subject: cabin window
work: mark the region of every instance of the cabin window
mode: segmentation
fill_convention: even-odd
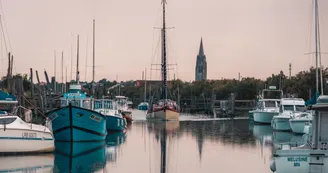
[[[294,105],[282,105],[284,106],[284,110],[287,111],[294,111]]]
[[[279,111],[281,114],[283,111],[283,106],[282,105],[278,108],[280,108]]]
[[[1,119],[0,120],[0,124],[4,125],[5,124],[9,124],[13,123],[16,119],[17,118],[3,118]]]
[[[80,106],[80,100],[71,100],[72,107],[73,106],[81,107]]]
[[[274,101],[265,101],[265,107],[276,107],[276,102]]]
[[[296,105],[296,111],[302,111],[302,112],[306,110],[306,107],[302,105]]]

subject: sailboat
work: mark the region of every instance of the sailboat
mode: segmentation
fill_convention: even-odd
[[[164,121],[171,120],[179,120],[180,113],[180,109],[178,104],[173,100],[168,99],[167,96],[167,59],[166,54],[167,56],[166,47],[166,33],[165,8],[166,0],[162,0],[163,8],[163,28],[161,29],[162,37],[162,60],[161,64],[162,78],[162,88],[161,99],[154,103],[155,104],[150,104],[150,106],[147,112],[146,116],[147,120],[160,120]]]
[[[308,132],[304,136],[307,140],[302,146],[298,143],[289,143],[281,144],[275,153],[273,154],[274,158],[270,164],[270,168],[273,172],[282,173],[289,173],[293,172],[302,173],[321,173],[328,172],[328,147],[327,143],[328,139],[327,127],[328,117],[328,95],[322,95],[313,101],[314,104],[310,106],[310,110],[316,112],[313,114],[312,125],[306,125],[303,130]],[[318,43],[318,29],[319,31],[318,22],[318,0],[314,0],[315,16],[315,45],[316,49],[315,53],[316,57],[316,95],[319,91],[318,72],[318,58],[319,54]]]
[[[149,105],[147,101],[146,102],[147,96],[147,88],[146,73],[146,69],[145,72],[145,76],[144,74],[145,79],[144,77],[145,84],[144,91],[144,102],[141,102],[138,106],[138,110],[148,110]]]
[[[47,115],[50,120],[54,136],[56,142],[81,142],[100,141],[104,141],[107,134],[106,125],[106,117],[100,113],[93,110],[93,98],[82,92],[82,88],[79,82],[79,35],[77,38],[77,63],[76,80],[76,84],[70,83],[69,93],[64,93],[62,97],[60,98],[61,108],[48,112]]]

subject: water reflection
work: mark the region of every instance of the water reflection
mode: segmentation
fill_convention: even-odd
[[[20,173],[33,172],[38,173],[51,172],[52,169],[54,165],[54,156],[51,154],[46,154],[46,155],[26,156],[10,156],[0,157],[0,172],[11,172]]]
[[[112,133],[107,135],[106,140],[106,157],[108,162],[116,162],[116,161],[118,157],[122,153],[119,147],[119,146],[125,142],[126,138],[126,133],[124,132],[119,132],[115,133]]]
[[[82,144],[77,143],[71,148],[71,143],[56,143],[57,150],[55,154],[35,156],[19,157],[0,157],[0,172],[3,170],[19,170],[16,172],[23,172],[37,166],[36,172],[46,172],[51,169],[54,172],[108,172],[112,173],[133,172],[151,173],[164,172],[168,173],[185,172],[191,173],[208,172],[220,172],[239,173],[245,171],[255,173],[271,173],[270,168],[270,161],[272,157],[273,149],[281,143],[301,140],[303,136],[297,136],[289,132],[276,132],[268,125],[260,125],[252,124],[247,120],[231,120],[193,121],[184,120],[186,121],[155,122],[139,121],[132,123],[126,132],[113,133],[108,135],[105,142]],[[26,159],[21,161],[18,159]]]
[[[56,142],[55,145],[56,149],[55,156],[55,163],[54,172],[62,173],[65,172],[93,172],[102,169],[105,165],[106,161],[105,142],[87,142],[81,143],[77,142],[73,143],[67,142]]]

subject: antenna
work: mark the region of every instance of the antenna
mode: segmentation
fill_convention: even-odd
[[[57,90],[56,84],[57,86],[56,81],[56,52],[54,49],[54,90],[55,94]]]
[[[291,70],[292,66],[290,62],[289,64],[289,79],[291,79]]]
[[[93,84],[95,80],[95,18],[93,21],[93,70],[92,85],[92,90],[93,94],[95,93],[94,88],[94,84]]]
[[[64,54],[62,50],[62,53],[61,66],[61,73],[62,81],[62,85],[61,89],[62,87],[61,91],[63,94],[64,89],[63,91],[64,83],[64,71],[63,66],[64,58]]]

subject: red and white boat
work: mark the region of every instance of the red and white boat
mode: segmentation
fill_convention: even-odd
[[[147,114],[146,118],[150,120],[160,120],[164,121],[175,120],[179,120],[180,113],[180,109],[176,102],[172,100],[168,99],[164,99],[166,100],[160,100],[156,103],[151,106],[148,111]]]

